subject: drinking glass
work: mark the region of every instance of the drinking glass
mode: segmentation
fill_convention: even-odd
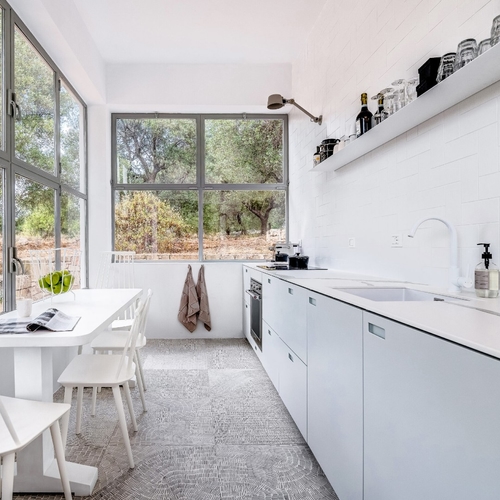
[[[408,80],[406,88],[407,96],[407,102],[409,103],[417,99],[417,92],[416,88],[419,82],[419,79],[420,78],[416,77],[409,80]]]
[[[478,48],[478,56],[482,54],[491,48],[491,39],[489,38],[484,40],[483,40],[479,43]]]
[[[454,65],[456,57],[456,53],[448,53],[442,56],[438,70],[437,81],[438,83],[445,79],[453,74],[454,70]]]
[[[387,112],[389,116],[393,114],[394,114],[395,110],[394,109],[394,93],[390,92],[385,94],[384,95],[384,108],[386,112]]]
[[[398,79],[390,84],[398,87],[394,92],[394,102],[393,104],[394,108],[394,112],[399,110],[407,104],[406,97],[406,80],[402,79]]]
[[[478,51],[477,43],[475,39],[470,38],[465,40],[464,40],[458,44],[454,67],[455,72],[464,66],[469,63],[477,57]]]
[[[493,20],[491,31],[491,46],[493,46],[500,42],[500,15],[496,16]]]

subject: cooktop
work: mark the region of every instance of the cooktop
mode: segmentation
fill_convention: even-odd
[[[255,267],[261,268],[267,270],[282,271],[280,270],[286,271],[290,270],[293,271],[316,270],[327,270],[327,268],[325,268],[310,266],[306,268],[302,268],[290,267],[286,264],[281,265],[277,263],[276,264],[272,263],[264,265],[258,265]]]

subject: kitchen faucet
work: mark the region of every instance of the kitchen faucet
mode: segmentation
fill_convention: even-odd
[[[472,287],[472,282],[469,277],[459,277],[460,271],[458,265],[458,243],[457,232],[454,226],[450,222],[445,219],[437,217],[425,217],[415,223],[408,235],[409,237],[413,238],[419,226],[424,222],[428,220],[436,220],[441,222],[446,225],[450,232],[450,261],[449,280],[450,282],[448,291],[455,293],[459,293],[462,286],[468,288]]]

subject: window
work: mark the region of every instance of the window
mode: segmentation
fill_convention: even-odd
[[[0,312],[14,310],[16,297],[32,296],[35,300],[41,296],[38,284],[33,278],[30,250],[69,247],[81,250],[82,285],[86,283],[87,200],[86,187],[86,106],[58,68],[4,0],[0,0],[0,231]],[[24,265],[24,274],[18,264],[16,273],[10,258],[15,255]]]
[[[157,260],[259,260],[270,256],[269,246],[278,241],[286,240],[287,174],[287,115],[181,115],[113,114],[113,140],[114,250],[134,250],[140,259]]]

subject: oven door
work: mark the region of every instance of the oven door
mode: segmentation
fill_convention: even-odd
[[[250,290],[247,290],[246,293],[248,293],[251,299],[250,302],[250,331],[252,336],[260,350],[262,351],[262,296]]]

